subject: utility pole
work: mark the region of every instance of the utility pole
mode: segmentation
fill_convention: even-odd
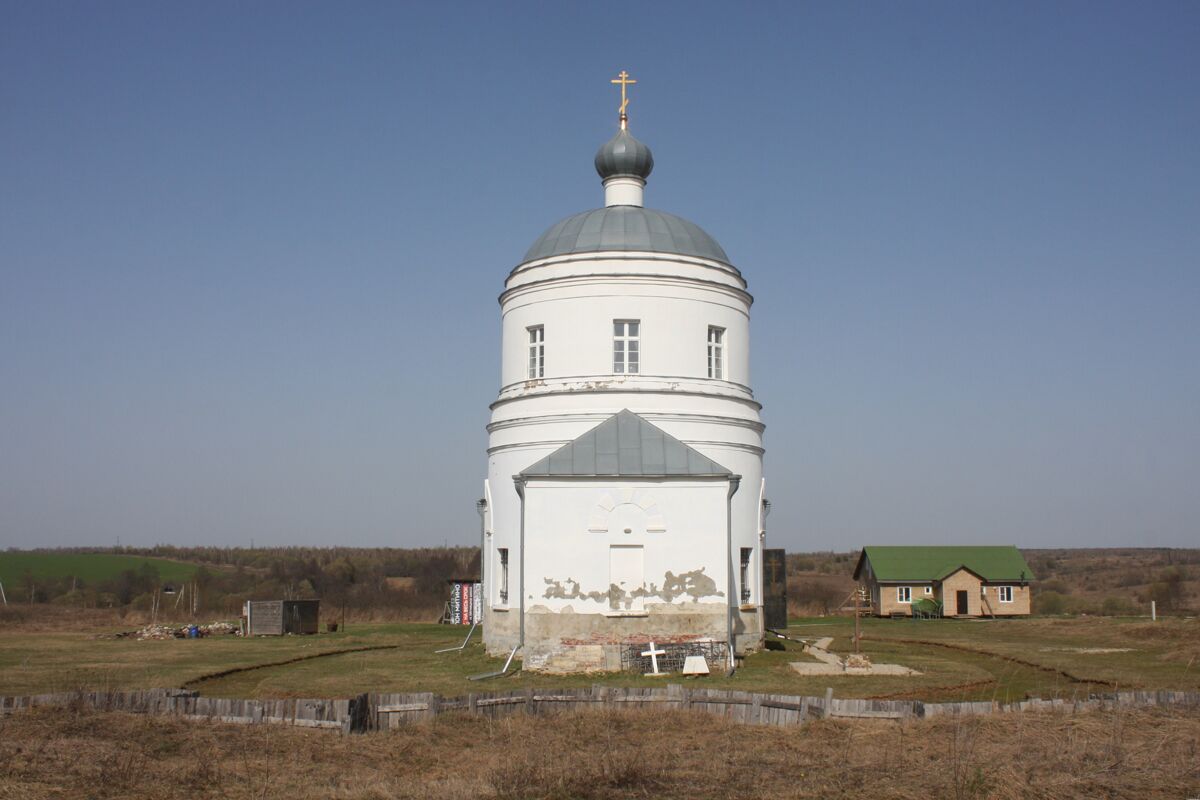
[[[6,596],[4,590],[2,581],[0,581],[0,600],[3,600],[3,604],[6,606],[8,605]]]
[[[862,596],[862,588],[861,586],[856,589],[855,594],[854,616],[855,620],[854,646],[854,651],[856,654],[860,652],[860,607]]]

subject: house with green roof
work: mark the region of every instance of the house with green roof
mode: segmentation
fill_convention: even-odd
[[[855,580],[869,588],[872,613],[877,616],[911,616],[915,613],[949,617],[1024,616],[1031,614],[1030,583],[1035,575],[1016,546],[865,546],[853,572]]]

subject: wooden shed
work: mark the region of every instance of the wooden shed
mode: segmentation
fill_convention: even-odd
[[[246,601],[244,614],[246,618],[248,635],[316,634],[319,629],[319,600],[278,600]]]

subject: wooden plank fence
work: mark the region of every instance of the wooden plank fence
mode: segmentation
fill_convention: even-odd
[[[495,719],[516,714],[542,714],[590,709],[677,709],[712,714],[740,723],[783,726],[796,725],[818,718],[879,719],[925,718],[938,716],[1051,711],[1066,713],[1103,709],[1159,706],[1200,710],[1200,692],[1164,691],[1136,691],[1090,695],[1073,699],[1031,699],[1008,704],[989,702],[939,703],[833,698],[831,689],[821,698],[698,688],[671,684],[652,688],[600,686],[564,689],[523,689],[446,698],[433,693],[365,694],[349,699],[298,699],[254,700],[200,697],[194,690],[160,689],[122,692],[80,692],[0,698],[0,714],[42,706],[118,711],[245,724],[281,724],[337,730],[347,733],[394,729],[434,718],[443,713],[462,713]]]

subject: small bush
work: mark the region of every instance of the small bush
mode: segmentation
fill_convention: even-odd
[[[1118,587],[1124,587],[1137,586],[1149,583],[1149,579],[1141,570],[1131,569],[1123,572],[1116,577],[1115,584]]]
[[[1066,599],[1064,595],[1054,591],[1043,591],[1037,596],[1034,610],[1038,613],[1045,614],[1061,614],[1065,612],[1066,608]]]
[[[1105,598],[1101,607],[1101,613],[1106,616],[1132,616],[1135,612],[1135,607],[1133,603],[1129,598],[1123,597],[1114,597],[1110,596]]]

